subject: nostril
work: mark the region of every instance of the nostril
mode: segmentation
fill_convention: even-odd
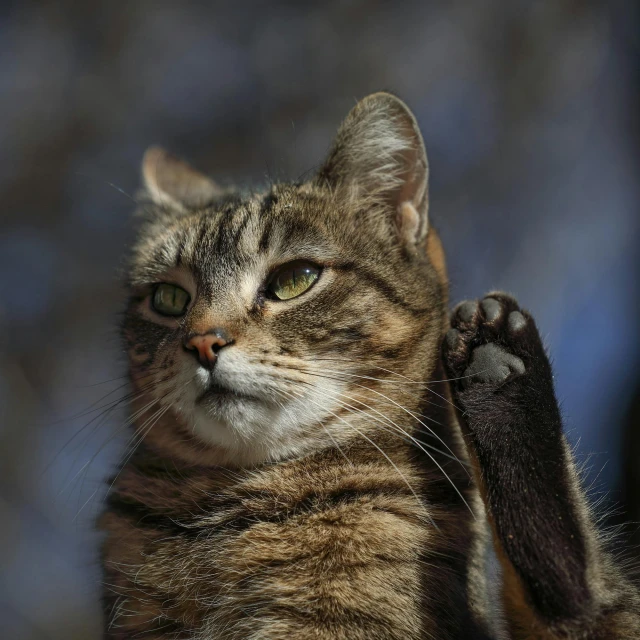
[[[214,344],[217,350],[234,342],[233,340],[226,330],[222,328],[215,328],[209,333],[217,338]]]
[[[217,339],[211,342],[211,349],[215,355],[224,347],[231,345],[233,342],[233,340],[226,340],[218,337]]]
[[[191,350],[195,352],[200,362],[205,366],[210,366],[214,364],[217,359],[217,354],[223,347],[233,343],[233,342],[223,330],[217,329],[206,334],[190,335],[185,340],[184,345],[187,350]]]

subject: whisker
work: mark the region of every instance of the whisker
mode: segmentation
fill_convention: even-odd
[[[353,461],[351,461],[335,439],[329,430],[328,430],[321,419],[315,424],[320,424],[320,425],[324,431],[350,466],[354,467]],[[286,393],[292,400],[297,400],[302,404],[302,399],[296,397],[292,394],[283,390],[278,390],[282,393]],[[287,411],[286,407],[282,406],[283,410]]]
[[[440,441],[449,451],[453,455],[455,455],[444,441],[426,424],[419,418],[421,417],[434,423],[439,426],[444,427],[442,423],[429,416],[412,412],[384,394],[369,387],[353,382],[354,385],[372,392],[384,398],[393,404],[397,406],[417,420],[434,437]],[[314,373],[310,371],[305,372],[311,375],[322,377],[322,374]],[[344,382],[345,381],[338,378],[331,378],[331,376],[324,376],[330,379],[332,379]],[[339,374],[342,372],[336,372],[329,370],[329,373],[335,373]]]
[[[135,452],[140,444],[163,415],[172,407],[170,403],[159,409],[142,423],[131,437],[125,446],[125,450],[132,449],[127,455],[118,472],[106,492],[109,492],[123,469]],[[156,398],[136,411],[105,441],[101,445],[90,459],[74,477],[74,479],[83,474],[83,486],[86,479],[89,467],[104,448],[109,443],[157,403],[162,401],[162,398]],[[74,521],[78,518],[86,506],[95,496],[99,492],[99,487],[88,498],[76,514]],[[156,388],[161,384],[171,381],[175,376],[168,375],[155,382]],[[143,397],[154,383],[145,384],[145,390],[136,395],[136,398]],[[174,392],[179,393],[191,383],[195,376],[188,380]]]
[[[442,423],[429,416],[412,412],[384,394],[373,389],[357,383],[351,383],[356,386],[365,389],[382,397],[398,407],[410,415],[415,419],[434,437],[443,444],[451,454],[455,456],[447,444],[426,424],[419,418],[421,417],[434,423],[439,426],[444,427]],[[330,376],[325,376],[307,371],[306,373],[319,377],[323,377],[344,382],[345,381],[338,378],[333,378]]]
[[[456,409],[460,410],[452,401],[437,393],[430,388],[430,385],[436,382],[441,382],[443,381],[448,382],[454,380],[437,380],[426,383],[426,387],[428,391],[429,391],[443,400],[448,404]],[[407,379],[413,382],[411,379],[404,375],[382,367],[376,366],[374,367],[384,371]]]
[[[348,427],[354,430],[359,435],[375,447],[394,469],[402,479],[416,500],[418,504],[435,528],[439,528],[426,508],[422,500],[413,488],[405,476],[389,456],[372,440],[353,425],[340,416],[329,410],[313,400],[305,396],[304,401],[306,402],[310,402],[326,411],[342,422]]]
[[[88,178],[92,180],[96,180],[102,182],[115,190],[124,196],[137,205],[138,203],[134,197],[122,188],[107,180],[103,178],[93,175],[89,173],[85,173],[81,171],[78,171],[74,174],[84,178]]]
[[[162,416],[170,409],[170,404],[165,407],[162,407],[143,423],[142,429],[146,424],[150,424],[142,433],[138,433],[138,441],[134,444],[130,441],[132,448],[131,452],[126,457],[114,479],[110,484],[106,492],[107,493],[111,490],[118,477],[137,449],[139,445],[144,439]],[[97,488],[89,497],[82,506],[74,518],[75,522],[88,503],[94,498],[98,491]]]
[[[360,404],[377,413],[384,419],[393,424],[393,426],[402,431],[402,433],[412,440],[430,448],[436,452],[457,462],[461,465],[467,474],[469,475],[465,465],[446,444],[441,440],[442,444],[447,448],[447,452],[441,450],[426,442],[419,440],[412,436],[393,421],[375,408],[368,405],[357,398],[353,398],[343,393],[339,393],[344,397]],[[375,420],[375,417],[365,413],[367,415]],[[427,432],[430,436],[435,434]]]
[[[113,401],[109,401],[107,404],[96,407],[95,405],[101,402],[114,393],[129,385],[129,382],[125,382],[92,403],[85,409],[84,409],[79,413],[73,414],[70,416],[66,416],[54,421],[46,423],[47,426],[51,426],[65,422],[71,421],[89,414],[111,405]],[[141,377],[143,379],[154,374],[156,372],[152,372]]]
[[[308,367],[303,371],[309,375],[312,375],[342,382],[351,382],[350,380],[346,380],[343,378],[336,378],[335,375],[341,376],[346,375],[350,377],[366,380],[386,382],[384,381],[386,380],[374,378],[370,376],[361,376],[357,374],[343,374],[344,372],[328,370],[311,370]],[[412,394],[416,397],[420,397],[421,399],[429,404],[440,407],[440,405],[426,398],[421,394],[418,396]],[[428,416],[422,416],[442,427],[443,425],[434,419]],[[428,383],[414,383],[419,384],[426,390],[429,388],[425,385]],[[398,386],[404,383],[396,383]],[[403,393],[408,393],[404,390],[403,388]],[[336,374],[333,376],[327,374],[329,374]],[[394,381],[385,381],[389,383]]]
[[[97,457],[105,447],[134,422],[140,416],[153,405],[160,400],[155,399],[133,414],[121,425],[117,428],[116,432],[112,434],[103,442],[95,453],[65,485],[59,492],[58,495],[62,494],[77,478]]]
[[[381,378],[377,378],[369,376],[361,376],[363,377],[380,382],[399,385],[401,384],[421,386],[427,388],[433,393],[452,406],[459,410],[459,408],[451,401],[430,389],[429,385],[440,383],[454,382],[472,377],[487,370],[487,369],[464,376],[432,380],[425,382],[416,381],[402,374],[386,368],[370,364],[366,365],[403,378],[408,382],[401,382],[388,380]],[[314,358],[315,361],[325,361],[338,362],[344,365],[346,359],[322,358]],[[357,377],[357,374],[352,374],[344,372],[338,372],[340,374]],[[351,364],[358,365],[353,361],[346,361]]]
[[[119,376],[106,380],[86,385],[81,385],[77,388],[86,389],[93,388],[121,380],[131,381],[132,377],[131,373],[127,372],[126,374]],[[149,375],[154,373],[163,368],[163,365],[155,365],[157,366],[150,367],[145,370],[144,374],[136,376],[139,377],[146,377]],[[126,381],[120,388],[125,385],[128,383]]]
[[[414,438],[393,421],[382,414],[381,415],[385,418],[397,429],[403,434],[414,442],[431,460],[438,468],[454,489],[474,518],[475,518],[475,514],[458,488],[453,481],[433,456],[420,445],[419,441]],[[451,450],[447,447],[456,461],[460,463],[469,478],[469,474],[460,461]],[[358,409],[346,405],[339,400],[336,400],[348,409],[351,408],[358,412]],[[360,411],[363,414],[375,420],[375,417]],[[349,398],[350,397],[340,392],[339,395]],[[367,406],[369,406],[356,399],[355,401]],[[376,409],[371,409],[379,413]],[[323,391],[329,391],[323,388]]]
[[[41,477],[50,469],[59,457],[72,442],[78,437],[91,425],[96,422],[84,439],[80,446],[84,446],[93,433],[97,430],[108,416],[116,409],[127,401],[131,401],[143,396],[146,392],[159,382],[155,381],[151,381],[143,386],[139,389],[126,394],[120,398],[109,403],[100,408],[104,409],[101,413],[95,416],[85,424],[72,435],[67,440],[56,453],[51,460],[45,467],[41,475]],[[162,380],[170,380],[171,376]]]

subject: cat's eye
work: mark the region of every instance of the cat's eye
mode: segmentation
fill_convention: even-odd
[[[178,286],[167,283],[160,283],[155,289],[152,300],[152,306],[155,311],[162,315],[171,316],[183,316],[190,301],[190,296],[185,290]]]
[[[309,290],[319,278],[321,268],[307,261],[295,261],[283,265],[276,270],[269,279],[267,286],[267,292],[270,298],[284,301],[297,297]]]

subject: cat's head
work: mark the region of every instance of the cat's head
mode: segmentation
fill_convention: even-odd
[[[433,375],[446,312],[446,280],[440,242],[428,223],[428,165],[422,138],[413,115],[402,101],[387,93],[377,93],[358,103],[341,126],[327,160],[314,178],[301,184],[277,184],[262,192],[245,195],[224,190],[192,168],[159,149],[149,149],[142,164],[146,195],[141,205],[145,220],[133,251],[128,280],[131,295],[124,326],[134,384],[136,426],[151,444],[192,458],[242,464],[272,460],[339,443],[403,418],[418,408],[422,389],[418,384]]]

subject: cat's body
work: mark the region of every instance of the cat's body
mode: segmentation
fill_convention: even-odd
[[[442,356],[441,339],[449,327],[446,273],[439,240],[427,220],[427,163],[420,135],[410,111],[395,97],[377,93],[359,104],[344,123],[329,158],[316,178],[301,185],[280,185],[246,198],[222,191],[204,177],[157,149],[147,153],[144,166],[147,220],[133,255],[129,280],[131,299],[124,326],[134,390],[131,410],[138,446],[116,477],[101,524],[108,534],[104,549],[106,638],[184,638],[203,640],[491,638],[500,632],[491,623],[485,580],[486,504],[505,575],[505,633],[514,638],[631,638],[640,629],[636,593],[610,565],[600,549],[559,426],[550,373],[533,321],[504,296],[458,310]],[[534,386],[535,404],[518,389]],[[544,540],[553,543],[548,553],[538,547]],[[557,521],[537,521],[550,513]]]
[[[212,472],[207,468],[173,469],[145,454],[128,466],[117,482],[121,488],[110,498],[108,522],[114,534],[108,547],[110,605],[123,611],[111,633],[116,637],[130,637],[143,631],[151,637],[172,637],[168,632],[186,632],[185,638],[319,638],[398,639],[423,638],[425,628],[435,637],[476,638],[466,582],[473,541],[470,515],[441,474],[419,473],[420,458],[395,436],[372,436],[416,490],[430,486],[435,496],[429,505],[435,525],[425,522],[425,515],[400,476],[369,443],[354,442],[343,449],[349,464],[335,448],[249,473]]]

